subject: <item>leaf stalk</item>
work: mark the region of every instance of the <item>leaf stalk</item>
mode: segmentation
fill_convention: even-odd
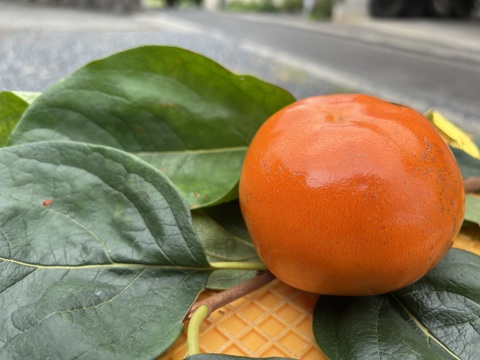
[[[209,316],[210,312],[206,305],[201,305],[196,309],[191,317],[187,332],[187,356],[195,355],[200,353],[199,335],[202,322]]]

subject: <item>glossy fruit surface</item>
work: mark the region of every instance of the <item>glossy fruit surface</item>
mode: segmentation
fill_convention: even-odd
[[[364,95],[346,94],[311,97],[294,103],[276,113],[264,123],[255,136],[246,154],[240,181],[240,205],[250,235],[261,259],[273,274],[289,285],[314,293],[338,295],[365,295],[385,293],[408,285],[417,280],[434,267],[450,248],[462,224],[465,198],[461,175],[452,153],[431,124],[420,114],[410,108]]]

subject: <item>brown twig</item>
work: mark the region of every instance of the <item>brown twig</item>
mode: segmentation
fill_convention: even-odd
[[[464,186],[465,192],[475,192],[480,190],[480,177],[476,176],[472,176],[465,179],[464,180]]]
[[[260,288],[275,279],[274,275],[268,271],[259,271],[255,277],[245,281],[236,286],[213,295],[206,299],[193,304],[186,316],[189,320],[193,314],[200,306],[205,305],[208,307],[209,311],[208,316],[214,311],[246,295]]]

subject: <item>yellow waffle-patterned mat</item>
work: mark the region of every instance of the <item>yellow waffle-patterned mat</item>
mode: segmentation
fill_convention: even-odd
[[[200,333],[200,349],[202,353],[211,353],[226,354],[253,357],[271,357],[275,356],[295,358],[305,360],[322,360],[326,359],[315,342],[312,330],[312,314],[318,295],[309,294],[293,288],[275,279],[274,281],[260,289],[212,313],[208,319],[203,322]],[[470,251],[480,255],[480,237],[477,224],[461,233],[457,238],[454,246]],[[186,343],[186,336],[185,331],[168,352],[158,359],[163,360],[179,360],[185,358],[187,350]],[[202,296],[207,296],[213,293],[207,293]]]
[[[319,295],[309,294],[293,288],[277,280],[275,280],[264,287],[213,312],[210,316],[202,325],[200,332],[200,348],[202,353],[216,353],[255,357],[270,357],[274,356],[300,358],[307,360],[324,359],[314,341],[312,329],[312,312]],[[166,360],[177,360],[184,359],[186,352],[186,334],[184,333],[170,350],[159,359]]]

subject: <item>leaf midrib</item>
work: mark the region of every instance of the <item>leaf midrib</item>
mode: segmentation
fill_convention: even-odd
[[[97,269],[116,269],[120,268],[143,269],[170,270],[179,270],[202,271],[211,271],[215,269],[209,266],[207,267],[192,267],[177,265],[162,265],[148,264],[126,263],[97,264],[77,265],[46,265],[30,263],[17,260],[0,257],[0,261],[12,263],[23,266],[30,267],[37,269],[50,270],[74,270]]]
[[[461,358],[454,353],[444,344],[436,337],[431,333],[427,327],[425,327],[417,317],[415,317],[413,313],[409,311],[409,310],[392,292],[391,297],[397,302],[402,309],[407,315],[427,338],[428,339],[433,341],[454,359],[461,360]]]

